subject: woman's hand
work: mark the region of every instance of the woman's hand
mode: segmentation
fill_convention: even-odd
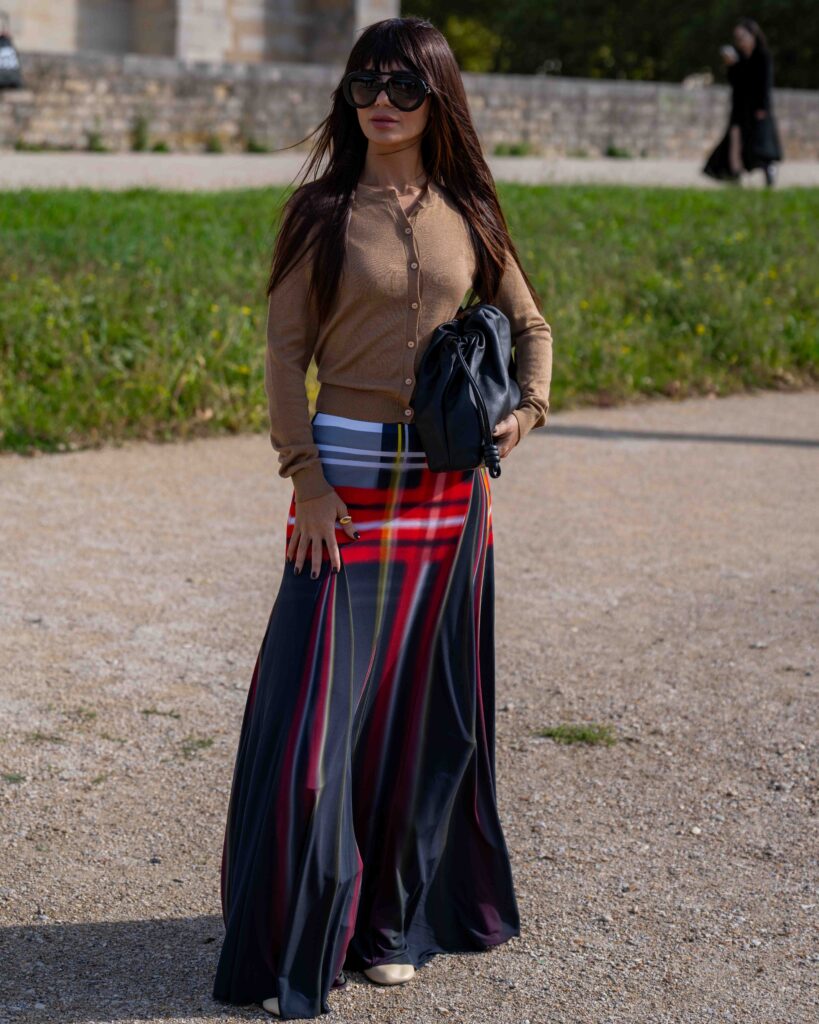
[[[288,563],[293,563],[295,573],[299,574],[302,570],[308,546],[311,546],[311,578],[318,578],[322,564],[323,544],[327,547],[333,571],[338,572],[341,566],[340,554],[335,531],[336,519],[347,515],[347,507],[334,489],[323,495],[295,503],[295,524],[287,549],[286,555]],[[350,538],[358,538],[353,521],[340,525]]]
[[[518,421],[514,414],[510,414],[498,422],[493,431],[493,437],[496,441],[498,448],[500,457],[503,458],[516,446],[520,439],[520,429]]]

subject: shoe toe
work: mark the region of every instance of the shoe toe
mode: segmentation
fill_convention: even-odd
[[[416,973],[415,967],[411,964],[387,963],[365,969],[364,973],[371,980],[379,984],[387,985],[403,983],[410,980]]]

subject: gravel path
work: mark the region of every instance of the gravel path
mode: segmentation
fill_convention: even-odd
[[[493,483],[498,635],[498,796],[519,895],[523,935],[490,952],[433,958],[407,987],[377,988],[357,973],[330,1001],[337,1024],[636,1024],[809,1024],[817,1013],[817,574],[819,562],[819,391],[569,410],[526,438]],[[282,571],[289,488],[277,477],[266,434],[162,445],[141,444],[54,456],[0,458],[0,710],[4,724],[0,754],[0,1020],[40,1022],[262,1020],[262,1010],[229,1011],[209,999],[222,930],[218,901],[219,859],[232,762],[252,666]],[[610,722],[618,739],[612,746],[562,745],[535,735],[536,729],[566,721]]]
[[[0,154],[0,189],[71,187],[118,189],[140,186],[185,190],[212,190],[291,183],[301,172],[307,153],[279,155],[113,153],[109,154],[59,152],[51,153],[21,153],[3,150]],[[490,157],[489,163],[496,180],[532,183],[599,183],[709,188],[731,187],[713,181],[699,172],[706,155],[704,150],[702,160],[677,160],[593,158]],[[785,162],[780,167],[779,187],[819,186],[819,162]],[[742,188],[764,188],[764,176],[760,170],[744,176]]]

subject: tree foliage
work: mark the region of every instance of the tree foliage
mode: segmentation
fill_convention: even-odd
[[[746,7],[733,0],[712,0],[691,4],[668,0],[523,0],[433,0],[407,0],[401,14],[428,17],[446,35],[464,70],[533,74],[548,73],[579,77],[680,81],[690,74],[711,71],[718,82],[724,80],[724,68],[718,46],[731,41],[732,27],[740,15],[755,18],[768,38],[775,61],[775,85],[796,88],[819,88],[819,7],[816,0],[758,0]]]

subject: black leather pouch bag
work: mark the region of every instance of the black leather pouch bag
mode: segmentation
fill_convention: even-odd
[[[493,478],[501,476],[500,457],[491,433],[496,424],[518,406],[521,398],[512,351],[510,322],[501,310],[487,302],[459,309],[455,318],[438,325],[420,363],[410,404],[431,471],[472,469],[484,464]]]

